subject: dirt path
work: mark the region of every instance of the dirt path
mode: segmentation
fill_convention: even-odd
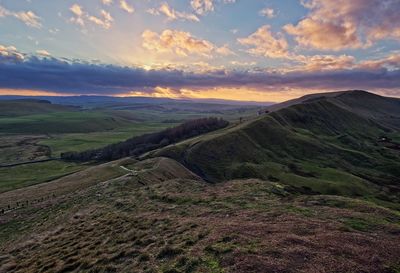
[[[138,172],[134,170],[129,169],[124,166],[120,166],[120,168],[131,173],[132,175],[136,176]]]

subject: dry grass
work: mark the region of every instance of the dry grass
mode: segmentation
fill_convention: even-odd
[[[367,202],[348,198],[317,196],[308,197],[291,195],[279,184],[257,180],[241,180],[228,182],[214,186],[195,179],[178,179],[173,175],[186,173],[182,167],[161,159],[129,166],[133,168],[141,167],[146,170],[135,176],[125,176],[92,186],[72,195],[63,197],[46,206],[15,211],[13,217],[3,215],[0,231],[8,225],[21,229],[29,217],[29,227],[15,237],[2,232],[3,242],[0,248],[0,272],[226,272],[395,272],[400,260],[400,215],[396,212],[373,205]]]

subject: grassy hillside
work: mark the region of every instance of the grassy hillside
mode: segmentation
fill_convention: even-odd
[[[396,212],[376,205],[370,202],[334,196],[301,196],[291,193],[291,188],[283,184],[255,179],[228,181],[215,185],[203,182],[180,164],[169,159],[155,158],[144,162],[125,161],[109,163],[54,182],[0,195],[0,200],[23,200],[16,209],[0,215],[0,272],[110,272],[211,273],[234,272],[238,273],[257,272],[305,272],[309,273],[326,272],[351,272],[355,273],[374,272],[395,272],[399,268],[400,238],[400,215]],[[136,172],[115,177],[120,166],[132,168]],[[95,181],[96,173],[108,180]],[[74,193],[61,195],[65,189]],[[34,198],[38,194],[48,194],[41,198]],[[21,199],[31,195],[33,199]],[[79,177],[83,183],[76,182]]]
[[[60,161],[50,161],[46,162],[22,165],[11,167],[4,168],[0,168],[0,193],[41,183],[48,182],[63,176],[76,172],[85,168],[87,168],[87,166],[80,164],[68,163]]]
[[[259,178],[272,181],[277,181],[294,186],[301,192],[345,195],[350,196],[366,196],[396,203],[400,186],[400,154],[397,149],[391,148],[380,141],[381,137],[390,134],[397,135],[400,127],[396,127],[398,100],[376,96],[363,92],[361,97],[367,97],[365,108],[359,96],[360,92],[338,93],[334,96],[322,97],[281,109],[244,124],[162,149],[154,154],[176,159],[207,180],[213,182],[239,178]],[[380,106],[389,104],[393,107],[380,111]],[[388,124],[381,124],[381,119],[390,120]]]

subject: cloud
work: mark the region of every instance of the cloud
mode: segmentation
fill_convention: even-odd
[[[37,50],[36,53],[37,54],[40,56],[46,57],[50,57],[51,55],[48,51],[44,50]]]
[[[277,69],[275,70],[284,72],[303,71],[311,71],[309,72],[348,69],[351,69],[355,67],[356,61],[353,56],[345,55],[316,55],[308,56],[291,52],[289,50],[287,41],[281,33],[275,34],[271,32],[269,24],[259,28],[256,32],[245,38],[239,38],[238,42],[243,45],[251,47],[247,51],[251,54],[259,56],[263,56],[269,58],[281,58],[290,61],[290,64]]]
[[[234,54],[230,50],[227,45],[219,48],[212,43],[206,40],[194,37],[191,33],[177,30],[166,29],[159,34],[155,32],[149,30],[145,30],[142,35],[143,43],[142,41],[142,46],[148,50],[150,50],[159,53],[171,52],[180,56],[185,57],[189,55],[199,55],[205,57],[211,57],[214,52],[218,54],[225,55]]]
[[[70,8],[70,11],[73,13],[74,17],[72,17],[71,16],[70,21],[81,26],[83,26],[85,25],[84,18],[88,16],[83,12],[83,8],[77,4],[73,4]]]
[[[396,0],[356,0],[352,1],[344,0],[338,0],[334,1],[326,0],[302,0],[302,3],[306,8],[310,9],[310,13],[296,25],[290,24],[284,26],[285,31],[294,36],[299,45],[322,50],[335,50],[352,49],[368,47],[380,40],[387,39],[393,39],[400,40],[400,16],[397,15],[400,8],[400,1]]]
[[[223,46],[215,49],[216,53],[217,53],[224,56],[235,55],[235,53],[231,50],[227,44]]]
[[[240,44],[251,47],[248,52],[255,55],[263,56],[271,58],[287,58],[289,54],[288,48],[288,44],[286,40],[281,33],[273,34],[269,25],[264,25],[255,32],[249,36],[245,38],[239,38],[238,41]]]
[[[18,51],[17,50],[16,48],[12,46],[7,46],[9,47],[0,44],[0,63],[5,62],[18,62],[24,60],[25,56],[26,55]]]
[[[259,13],[262,17],[263,16],[270,18],[274,18],[276,15],[274,9],[270,8],[266,8],[262,9]]]
[[[19,20],[29,27],[37,28],[41,28],[42,26],[41,22],[41,18],[38,16],[32,11],[19,11],[17,12],[11,11],[1,6],[0,7],[0,17],[5,17],[10,16],[15,18]]]
[[[104,28],[104,29],[108,29],[111,27],[112,23],[114,20],[110,14],[104,10],[101,10],[101,17],[91,16],[88,17],[88,20]]]
[[[193,9],[197,14],[202,15],[206,13],[214,10],[214,5],[213,0],[191,0],[191,2],[190,2]]]
[[[3,7],[1,5],[0,8],[0,17],[5,17],[9,15],[9,11]]]
[[[34,12],[30,11],[23,11],[12,14],[16,17],[16,18],[23,22],[28,26],[35,28],[41,28],[40,17],[37,16]]]
[[[298,55],[293,55],[292,60],[301,64],[287,67],[282,70],[289,71],[306,71],[310,72],[325,71],[338,71],[342,70],[351,69],[355,67],[356,61],[353,56],[345,55],[336,56],[334,55],[314,55],[310,56]]]
[[[215,0],[191,0],[190,2],[191,6],[196,13],[200,15],[204,15],[208,13],[214,11],[215,7]],[[220,0],[221,3],[228,4],[234,3],[237,1],[235,0]]]
[[[400,54],[398,53],[392,53],[382,59],[374,60],[366,60],[361,62],[358,66],[360,68],[372,70],[385,69],[393,70],[400,69]]]
[[[206,89],[235,88],[256,89],[267,94],[271,92],[284,92],[295,89],[308,90],[334,90],[363,89],[380,91],[384,90],[399,95],[400,85],[400,54],[394,53],[381,59],[373,60],[367,62],[355,63],[351,69],[340,69],[341,65],[325,59],[317,61],[324,63],[331,63],[332,69],[328,70],[299,70],[286,72],[266,69],[252,69],[244,67],[244,70],[206,69],[199,72],[192,72],[170,68],[151,69],[147,70],[137,67],[126,67],[84,62],[74,60],[58,59],[50,57],[42,58],[35,56],[29,56],[19,52],[13,47],[0,46],[0,89],[35,90],[73,94],[104,94],[108,95],[123,94],[128,94],[133,91],[139,91],[145,94],[151,94],[157,88],[161,87],[170,90],[192,90],[192,92],[199,92]],[[349,62],[348,57],[338,57],[339,62]],[[208,64],[198,64],[203,67]]]
[[[287,25],[283,28],[290,34],[296,36],[296,41],[303,46],[308,46],[319,49],[326,50],[340,50],[346,48],[358,48],[363,46],[363,44],[359,39],[357,35],[357,29],[353,26],[338,25],[327,22],[320,22],[307,18],[300,22],[297,26]]]
[[[70,11],[75,15],[78,17],[79,17],[83,16],[84,12],[83,13],[83,8],[77,4],[73,4],[70,8]]]
[[[165,3],[161,3],[160,7],[156,9],[154,8],[147,10],[147,12],[153,15],[161,15],[161,14],[165,16],[170,20],[185,20],[198,22],[200,21],[198,17],[196,15],[188,13],[176,11],[167,4],[169,3],[163,2]]]
[[[113,2],[113,0],[102,0],[102,3],[105,5],[111,5]]]
[[[131,5],[125,0],[120,0],[120,8],[125,11],[129,13],[133,13],[135,10],[132,5]]]
[[[101,10],[100,15],[99,17],[92,15],[91,15],[85,11],[84,10],[80,5],[76,4],[75,4],[70,7],[71,12],[74,16],[70,18],[71,22],[76,24],[82,26],[82,27],[86,25],[86,22],[91,22],[105,29],[110,29],[114,20],[110,13],[104,10]]]

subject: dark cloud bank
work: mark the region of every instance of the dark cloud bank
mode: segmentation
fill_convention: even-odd
[[[181,70],[165,69],[148,71],[141,68],[125,67],[51,58],[28,57],[22,60],[0,59],[0,88],[38,90],[74,94],[92,94],[107,95],[122,94],[134,90],[152,93],[152,88],[159,86],[177,89],[184,88],[199,89],[217,87],[252,87],[267,91],[278,91],[290,88],[331,90],[350,89],[386,90],[390,93],[397,94],[400,89],[400,69],[390,70],[383,68],[372,70],[364,70],[358,69],[318,72],[294,72],[282,73],[259,70],[243,71],[236,70],[230,71],[215,71],[204,73],[185,72]]]

